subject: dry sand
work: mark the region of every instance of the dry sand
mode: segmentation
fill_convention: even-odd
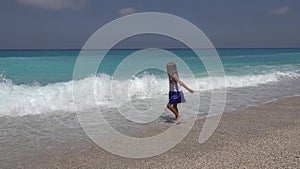
[[[89,140],[83,143],[76,143],[76,147],[71,153],[60,156],[59,153],[55,158],[42,154],[49,160],[39,161],[31,161],[31,168],[128,168],[228,168],[300,168],[300,97],[289,97],[283,98],[276,101],[258,106],[251,106],[246,108],[242,108],[230,113],[224,113],[217,129],[209,140],[202,144],[197,143],[198,136],[203,124],[204,120],[198,120],[186,138],[174,148],[160,155],[154,157],[142,159],[133,159],[117,156],[103,150]],[[29,166],[19,165],[20,168],[26,168]]]

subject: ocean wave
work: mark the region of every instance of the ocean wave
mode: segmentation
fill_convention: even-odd
[[[77,91],[74,92],[79,100],[78,103],[81,105],[76,105],[77,110],[82,111],[86,111],[92,109],[97,109],[98,107],[109,108],[116,106],[112,100],[117,97],[119,101],[124,99],[124,102],[134,99],[134,100],[165,97],[168,93],[168,79],[164,79],[156,76],[147,74],[143,76],[121,81],[117,80],[110,76],[105,74],[99,74],[98,76],[88,77],[81,80],[55,83],[42,86],[38,84],[28,85],[23,84],[19,85],[14,84],[13,81],[4,77],[0,77],[0,116],[19,116],[58,112],[75,112],[73,98],[73,85],[77,86]],[[274,83],[286,79],[300,78],[300,74],[293,72],[283,72],[277,71],[272,73],[266,74],[235,76],[225,76],[225,82],[223,77],[217,77],[187,78],[185,77],[181,79],[192,88],[203,92],[223,88],[237,88],[262,85],[263,84]],[[94,93],[94,95],[88,95],[88,93]]]

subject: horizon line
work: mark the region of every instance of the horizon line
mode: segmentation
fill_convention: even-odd
[[[218,48],[219,47],[213,49],[300,49],[300,47],[222,47]],[[83,49],[77,48],[0,48],[0,50],[81,50]],[[174,50],[179,50],[192,49],[190,48],[114,48],[110,49],[86,49],[89,50],[133,50],[150,49],[157,49]],[[195,48],[198,49],[200,48]],[[211,49],[213,48],[208,48]]]

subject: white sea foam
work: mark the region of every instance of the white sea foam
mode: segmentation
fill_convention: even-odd
[[[75,106],[81,111],[85,111],[99,107],[104,108],[110,108],[116,106],[112,100],[117,97],[119,101],[123,99],[125,101],[152,98],[158,98],[165,97],[168,93],[168,80],[166,79],[159,78],[153,75],[145,75],[141,77],[136,77],[129,80],[120,81],[115,79],[108,75],[102,74],[95,77],[88,77],[82,80],[56,83],[43,86],[35,84],[35,85],[15,85],[12,80],[1,77],[0,82],[0,116],[19,116],[45,113],[74,112],[74,106],[72,92],[72,85],[75,84],[78,86],[80,91],[74,91],[78,96],[80,105]],[[196,89],[202,91],[212,90],[226,87],[232,88],[236,88],[252,86],[277,82],[286,79],[299,78],[300,74],[292,72],[278,72],[266,74],[253,75],[235,76],[226,76],[226,81],[224,84],[221,77],[201,78],[194,79],[190,78],[182,78],[183,81],[192,88]],[[93,95],[88,95],[88,93],[96,93]],[[111,91],[115,91],[113,96]]]

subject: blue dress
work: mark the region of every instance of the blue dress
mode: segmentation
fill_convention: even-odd
[[[169,87],[170,87],[169,94],[169,103],[174,104],[182,103],[186,102],[185,97],[184,99],[184,95],[180,87],[177,82],[170,82]]]

